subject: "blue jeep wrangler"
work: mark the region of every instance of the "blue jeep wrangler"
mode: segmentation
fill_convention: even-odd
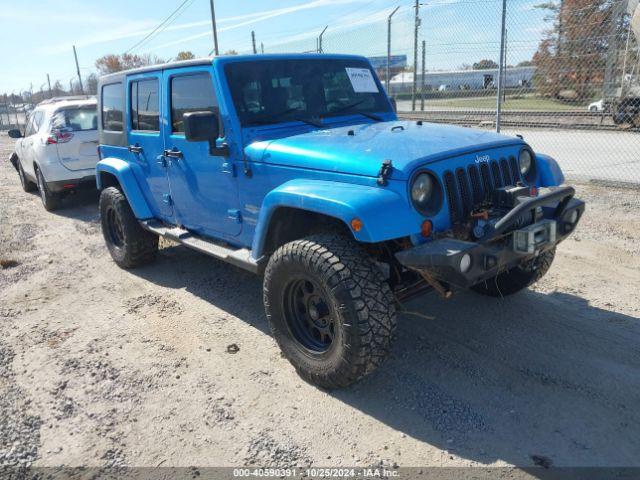
[[[573,231],[584,210],[584,203],[574,198],[574,188],[562,185],[565,177],[552,157],[534,153],[522,139],[466,128],[400,120],[368,60],[357,55],[298,55],[233,56],[187,61],[122,72],[102,77],[99,86],[99,160],[97,171],[102,228],[108,249],[118,266],[132,269],[155,259],[160,235],[264,277],[264,305],[273,335],[285,355],[304,378],[329,389],[346,386],[374,370],[388,355],[396,323],[396,304],[431,289],[448,298],[455,289],[469,288],[486,295],[505,296],[525,288],[542,277],[552,264],[556,246]]]

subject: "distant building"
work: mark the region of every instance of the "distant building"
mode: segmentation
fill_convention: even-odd
[[[407,65],[407,55],[394,55],[389,58],[389,68],[391,77],[392,77],[405,69]],[[368,58],[380,79],[384,80],[386,78],[387,56],[379,56],[377,57],[370,57]]]
[[[497,88],[499,69],[488,69],[486,70],[433,71],[425,73],[424,81],[425,91],[437,91],[484,90]],[[528,88],[532,86],[536,67],[532,66],[524,67],[510,67],[505,70],[505,88]],[[391,77],[390,83],[390,93],[406,93],[412,91],[413,77],[413,72],[401,72]],[[419,72],[417,80],[418,92],[422,87],[422,76]]]

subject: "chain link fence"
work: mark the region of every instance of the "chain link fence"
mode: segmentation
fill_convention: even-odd
[[[270,36],[250,31],[244,48],[235,48],[238,53],[274,53],[297,52],[353,53],[369,57],[391,96],[395,97],[401,117],[501,131],[508,135],[522,135],[537,151],[555,156],[568,176],[640,184],[640,60],[639,45],[631,25],[629,0],[402,0],[391,1],[378,11],[363,10],[362,4],[346,2],[338,18],[318,18],[317,29],[297,28],[295,24]],[[0,98],[0,129],[16,123],[23,124],[28,105]]]
[[[437,0],[413,3],[409,0],[396,3],[372,15],[346,14],[341,26],[331,26],[320,36],[323,27],[319,26],[317,35],[291,33],[289,42],[263,46],[266,53],[289,52],[359,53],[369,57],[397,103],[400,116],[485,129],[498,129],[506,135],[522,135],[536,150],[556,157],[568,176],[640,184],[640,58],[638,41],[631,28],[627,0]],[[500,122],[497,126],[499,96],[501,109]],[[504,33],[502,27],[504,3]]]

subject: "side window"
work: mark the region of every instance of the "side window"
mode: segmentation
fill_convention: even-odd
[[[42,111],[37,111],[32,114],[25,133],[25,137],[33,135],[38,132],[41,125],[44,114]]]
[[[150,79],[131,82],[130,86],[131,90],[130,95],[131,125],[131,130],[150,131],[160,131],[158,83],[158,79]]]
[[[102,91],[102,113],[101,111],[103,129],[108,131],[123,132],[123,89],[121,83],[116,83],[103,86]]]
[[[217,104],[212,79],[208,73],[199,73],[197,74],[173,77],[171,80],[171,120],[173,133],[184,133],[184,123],[183,118],[185,113],[197,111],[215,111]]]
[[[25,129],[25,137],[27,137],[33,134],[34,132],[34,126],[33,128],[34,122],[35,114],[32,114],[29,118],[27,125]]]

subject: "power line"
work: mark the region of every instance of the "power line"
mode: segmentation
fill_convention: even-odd
[[[164,20],[159,24],[148,34],[141,40],[136,43],[131,47],[124,53],[129,53],[144,43],[157,33],[159,33],[166,28],[182,14],[186,9],[185,5],[190,2],[193,3],[194,0],[183,0],[177,8]]]

